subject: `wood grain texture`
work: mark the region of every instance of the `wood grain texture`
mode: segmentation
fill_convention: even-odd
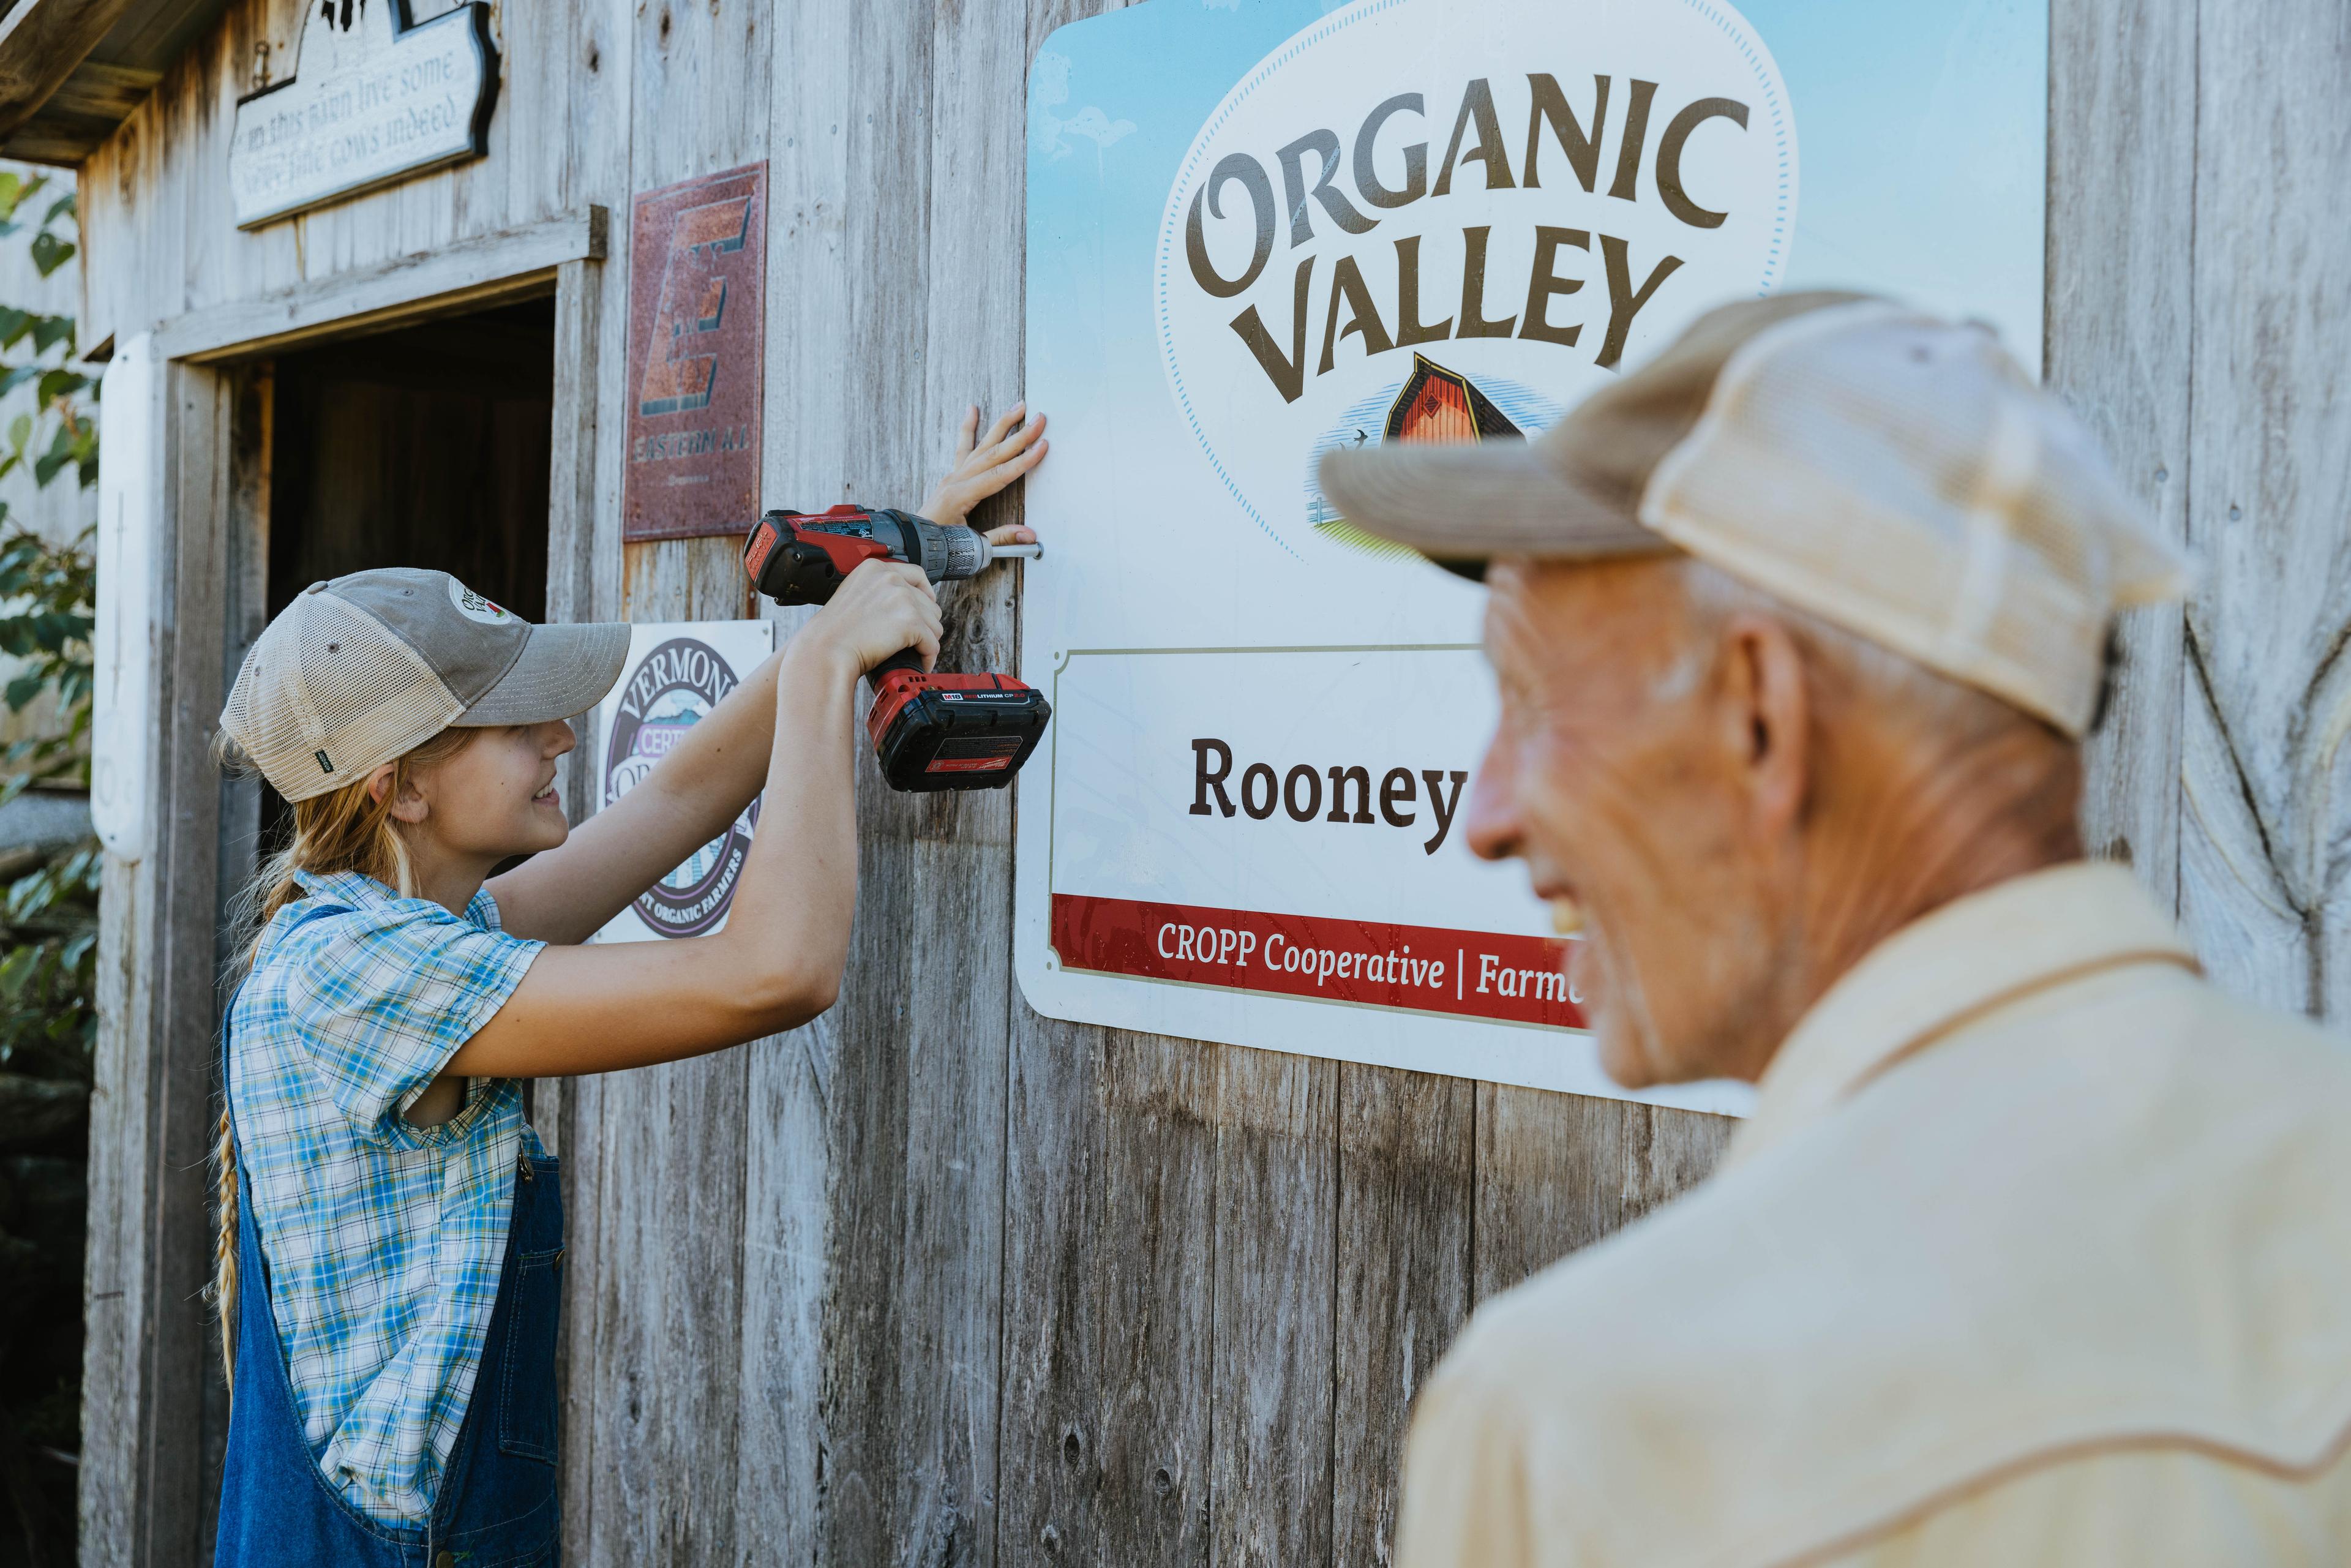
[[[733,1555],[737,1359],[741,1283],[747,1058],[739,1051],[592,1080],[593,1129],[576,1129],[574,1149],[593,1138],[594,1207],[574,1222],[575,1233],[593,1227],[581,1264],[582,1285],[567,1301],[589,1318],[592,1381],[583,1410],[594,1467],[590,1476],[589,1562],[726,1561]],[[728,618],[740,601],[732,580],[694,540],[630,551],[622,600],[630,620]]]
[[[1331,1560],[1333,1364],[1337,1285],[1337,1088],[1341,1064],[1325,1060],[1227,1047],[1217,1049],[1219,1092],[1215,1239],[1216,1280],[1210,1475],[1211,1561],[1267,1568]]]
[[[590,1458],[581,1560],[614,1563],[733,1561],[737,1548],[735,1508],[748,1061],[737,1051],[605,1077],[576,1096],[569,1151],[593,1144],[592,1202],[571,1219],[578,1283],[567,1286],[567,1301],[589,1343],[572,1341],[569,1445],[578,1442]],[[731,551],[722,565],[699,540],[632,550],[622,591],[631,620],[727,619],[740,611]]]
[[[993,1562],[1006,1023],[1001,1000],[1009,983],[1008,800],[998,793],[906,798],[887,791],[861,744],[857,779],[862,837],[860,915],[842,1004],[833,1146],[852,1157],[835,1168],[823,1343],[829,1496],[821,1544],[831,1561]],[[842,239],[852,291],[838,386],[807,385],[810,399],[848,392],[851,405],[883,416],[848,433],[850,458],[836,473],[854,498],[915,504],[941,462],[944,417],[933,400],[1008,402],[1017,388],[1018,362],[976,311],[1001,240],[983,230],[967,256],[939,256],[922,242],[929,206],[940,199],[926,128],[946,97],[933,73],[938,20],[914,6],[866,10],[852,46],[861,65],[855,89],[827,99],[822,136],[840,140],[852,187],[864,194],[848,214]],[[1001,573],[940,596],[950,621],[943,660],[954,668],[989,659],[1011,639],[1011,580]],[[948,99],[957,135],[992,137],[984,104]]]
[[[2196,15],[2193,6],[2149,7],[2121,0],[2052,0],[2045,354],[2046,382],[2081,415],[2113,458],[2116,472],[2166,538],[2185,540],[2188,493],[2196,120],[2180,107],[2195,102]],[[2128,862],[2167,910],[2179,908],[2179,772],[2184,617],[2177,605],[2135,612],[2122,620],[2108,711],[2088,747],[2083,837],[2092,855]]]
[[[606,209],[592,208],[456,243],[436,251],[406,256],[251,300],[235,301],[187,313],[164,323],[156,333],[159,354],[193,361],[255,353],[437,317],[475,310],[510,299],[553,292],[563,266],[603,258],[607,226]]]
[[[237,98],[296,71],[302,0],[236,0],[165,69],[153,89],[84,162],[85,341],[94,342],[214,307],[256,305],[263,297],[425,256],[559,216],[568,190],[579,188],[580,152],[631,137],[627,112],[599,121],[598,79],[611,71],[610,33],[584,25],[581,1],[493,7],[502,75],[486,155],[246,233],[236,230],[227,199],[227,156]],[[746,34],[709,47],[723,69],[756,68],[765,89],[767,49],[745,47]]]
[[[1625,1105],[1620,1102],[1487,1083],[1478,1086],[1475,1245],[1471,1269],[1473,1301],[1480,1301],[1529,1277],[1568,1253],[1616,1229],[1623,1222]]]
[[[39,110],[128,9],[131,0],[19,0],[0,21],[0,139],[7,136]]]
[[[623,553],[619,534],[625,444],[605,433],[625,430],[628,224],[607,222],[605,262],[571,262],[559,271],[557,294],[556,424],[550,474],[549,615],[574,622],[622,619]],[[605,1385],[598,1346],[598,1287],[611,1271],[597,1248],[605,1178],[612,1168],[604,1155],[602,1080],[586,1077],[538,1084],[538,1127],[563,1163],[569,1235],[559,1354],[564,1553],[574,1563],[590,1561],[594,1500],[602,1488],[597,1444],[599,1396]],[[630,191],[630,91],[633,70],[632,0],[567,0],[549,6],[554,57],[569,62],[560,134],[543,136],[561,149],[560,175],[553,198],[558,212],[594,206],[626,215]],[[575,765],[568,774],[567,806],[578,820],[593,808],[592,768]],[[601,738],[591,722],[581,737],[587,756],[594,756]]]
[[[1076,1097],[1095,1116],[1102,1142],[1098,1176],[1080,1166],[1074,1175],[1093,1186],[1093,1225],[1076,1233],[1080,1259],[1093,1261],[1075,1281],[1095,1331],[1089,1365],[1072,1369],[1078,1387],[1091,1393],[1091,1427],[1040,1428],[1036,1438],[1059,1442],[1059,1457],[1074,1482],[1085,1480],[1087,1458],[1101,1480],[1092,1516],[1097,1562],[1178,1564],[1211,1561],[1217,1268],[1215,1243],[1221,1113],[1218,1053],[1189,1041],[1103,1030],[1102,1055],[1078,1054],[1071,1064],[1097,1071],[1092,1091]],[[1072,1428],[1082,1438],[1076,1464],[1068,1439]]]
[[[585,258],[563,264],[558,270],[551,404],[561,414],[551,421],[545,619],[550,623],[601,619],[596,564],[602,546],[597,521],[597,442],[601,414],[600,380],[605,329],[603,262]],[[591,810],[595,768],[587,762],[597,756],[600,740],[591,713],[573,721],[580,733],[580,749],[559,760],[559,782],[570,821],[580,821]]]
[[[219,377],[227,432],[227,503],[220,528],[222,676],[225,694],[267,623],[272,478],[275,460],[277,391],[272,362],[261,360],[235,367]],[[239,894],[257,871],[262,846],[263,786],[257,776],[248,774],[220,779],[215,885],[218,910],[213,961],[217,994],[214,1017],[225,1020],[242,967]],[[217,1536],[220,1482],[226,1454],[231,1393],[214,1335],[208,1332],[200,1346],[203,1406],[199,1491],[202,1511],[196,1534],[201,1552]],[[216,1171],[204,1166],[206,1238],[218,1234]],[[212,1042],[213,1108],[225,1095],[217,1042]]]
[[[999,1562],[1092,1563],[1104,1561],[1102,1479],[1110,1454],[1161,1448],[1134,1429],[1149,1424],[1149,1413],[1120,1411],[1116,1434],[1108,1429],[1118,1362],[1101,1348],[1106,1322],[1155,1347],[1165,1321],[1154,1263],[1161,1254],[1163,1197],[1153,1183],[1159,1163],[1145,1157],[1137,1169],[1113,1156],[1108,1139],[1111,1121],[1096,1096],[1117,1038],[1105,1030],[1042,1019],[1014,996],[1011,1004],[1005,1188],[998,1554]],[[1161,1379],[1144,1375],[1137,1403],[1147,1407]],[[1199,1109],[1191,1119],[1196,1127],[1208,1124],[1213,1113]],[[1114,1248],[1096,1248],[1096,1237],[1116,1237]],[[1140,1563],[1165,1560],[1155,1554],[1124,1558]]]
[[[2188,614],[2181,910],[2186,925],[2211,970],[2234,990],[2276,1006],[2341,1019],[2351,1000],[2351,796],[2342,742],[2351,728],[2351,559],[2343,541],[2351,487],[2351,251],[2345,245],[2341,195],[2351,163],[2351,103],[2340,88],[2351,63],[2351,13],[2327,0],[2260,0],[2199,7],[2192,379],[2195,402],[2188,476],[2187,532],[2206,575]]]
[[[822,1346],[830,1257],[830,1186],[836,1160],[833,1110],[842,1048],[839,1008],[810,1027],[749,1048],[744,1250],[744,1304],[738,1360],[740,1437],[733,1507],[746,1522],[745,1562],[762,1563],[818,1563],[831,1475]],[[789,5],[774,10],[774,48],[795,68],[777,75],[763,106],[769,207],[763,302],[768,376],[761,490],[768,505],[820,506],[784,497],[838,494],[852,447],[846,400],[798,396],[792,389],[830,381],[846,344],[840,304],[851,295],[841,243],[847,151],[838,136],[810,140],[808,120],[836,112],[828,93],[841,90],[854,57],[855,9]],[[778,620],[779,642],[807,615],[759,605],[756,612]],[[798,214],[820,203],[828,225],[819,237]]]
[[[152,859],[130,863],[110,854],[102,871],[95,998],[99,1022],[93,1061],[85,1275],[83,1427],[79,1500],[81,1555],[84,1561],[133,1563],[148,1498],[140,1484],[141,1408],[152,1396],[147,1360],[141,1351],[154,1242],[144,1197],[154,1177],[151,1161],[145,1158],[153,1092],[146,1047],[152,1028],[152,993],[144,979],[152,965],[156,878]]]
[[[571,1473],[590,1488],[579,1560],[604,1563],[734,1562],[761,1536],[735,1510],[739,1476],[750,1052],[739,1050],[603,1079],[592,1091],[596,1139],[595,1238],[569,1301],[591,1315],[584,1361],[574,1358],[572,1409],[590,1426],[590,1469]],[[629,51],[628,183],[643,190],[756,158],[769,90],[765,8],[746,5],[662,5],[639,9],[612,43]],[[623,552],[620,607],[630,621],[734,619],[745,613],[746,594],[730,540],[687,540],[630,547]],[[600,380],[616,389],[625,370],[625,295],[614,293],[615,352],[600,356]],[[616,445],[626,424],[615,399],[600,403],[600,424]]]
[[[223,376],[175,366],[166,373],[164,548],[158,605],[156,825],[148,856],[135,866],[109,864],[105,893],[126,894],[102,927],[99,1072],[93,1105],[90,1240],[86,1269],[91,1301],[84,1371],[93,1410],[102,1415],[80,1469],[86,1559],[136,1565],[183,1563],[200,1559],[219,1442],[217,1402],[206,1399],[214,1341],[201,1292],[209,1270],[207,1157],[213,1131],[223,788],[208,746],[225,688],[230,574],[220,570],[235,502],[229,439],[233,392]]]
[[[1345,1064],[1340,1067],[1338,1277],[1332,1380],[1332,1562],[1343,1564],[1384,1565],[1393,1562],[1403,1441],[1413,1400],[1468,1316],[1472,1301],[1478,1086],[1468,1080]]]

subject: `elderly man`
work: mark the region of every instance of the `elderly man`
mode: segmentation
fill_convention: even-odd
[[[2182,591],[2182,563],[2148,533],[2084,433],[1982,333],[1855,297],[1811,295],[1727,307],[1530,445],[1396,446],[1324,459],[1322,486],[1352,522],[1484,577],[1502,719],[1475,786],[1470,829],[1479,853],[1518,857],[1578,942],[1571,963],[1609,1071],[1630,1087],[1729,1074],[1761,1085],[1719,1173],[1671,1207],[1484,1305],[1422,1395],[1408,1450],[1398,1561],[1407,1568],[1588,1564],[2351,1563],[2351,1052],[2298,1020],[2234,1003],[2202,979],[2194,956],[2126,869],[2084,862],[2075,823],[2082,736],[2095,716],[2116,612]]]

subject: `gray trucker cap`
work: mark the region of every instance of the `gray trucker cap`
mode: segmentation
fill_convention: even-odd
[[[594,706],[619,679],[631,638],[626,623],[533,625],[478,594],[444,571],[383,568],[309,585],[270,623],[247,654],[221,717],[221,725],[286,800],[298,801],[340,789],[452,727],[485,727],[569,718]]]

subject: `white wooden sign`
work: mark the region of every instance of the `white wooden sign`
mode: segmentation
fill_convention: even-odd
[[[599,708],[601,806],[610,806],[643,780],[694,725],[718,705],[775,647],[775,622],[757,621],[638,624],[634,627],[622,678]],[[639,941],[708,935],[723,929],[759,814],[760,801],[756,798],[732,825],[653,886],[597,935],[599,942]]]
[[[239,100],[230,153],[230,185],[236,225],[249,228],[371,189],[418,172],[484,153],[497,78],[497,59],[490,39],[487,5],[472,0],[423,24],[410,25],[407,0],[310,0],[290,78]]]
[[[1037,55],[1029,90],[1027,397],[1053,418],[1054,455],[1028,482],[1027,514],[1052,551],[1027,583],[1020,674],[1053,702],[1054,725],[1019,783],[1016,970],[1026,998],[1047,1017],[1590,1093],[1621,1093],[1601,1070],[1558,944],[1520,867],[1479,862],[1465,845],[1471,780],[1496,718],[1493,682],[1479,647],[1482,591],[1352,530],[1314,483],[1323,452],[1398,441],[1510,441],[1539,433],[1717,303],[1792,287],[1859,284],[1993,322],[2030,364],[2040,341],[2046,5],[1848,7],[1805,0],[1161,0],[1063,26]],[[1748,1103],[1741,1087],[1687,1083],[1638,1097],[1722,1112]]]
[[[155,356],[152,334],[142,333],[121,343],[105,370],[99,403],[100,445],[106,456],[100,471],[93,664],[91,816],[104,849],[126,861],[141,860],[148,848],[154,724],[156,535],[162,514],[165,365]]]

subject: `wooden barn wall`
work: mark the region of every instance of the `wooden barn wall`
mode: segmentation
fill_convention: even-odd
[[[540,1088],[538,1120],[567,1163],[572,1223],[566,1308],[566,1554],[574,1563],[1384,1563],[1395,1536],[1395,1468],[1410,1398],[1476,1303],[1700,1179],[1729,1134],[1722,1119],[1050,1021],[1028,1009],[1010,977],[1012,796],[894,797],[862,762],[860,921],[841,1003],[816,1026],[696,1061]],[[667,621],[749,612],[728,540],[619,545],[629,193],[764,158],[770,167],[765,496],[786,506],[919,497],[964,402],[1003,407],[1020,393],[1025,68],[1044,37],[1092,1],[501,0],[503,82],[488,159],[241,236],[226,218],[225,131],[266,45],[283,68],[298,0],[245,0],[86,167],[88,340],[601,204],[612,211],[608,256],[560,273],[549,613]],[[2350,716],[2350,275],[2333,194],[2351,173],[2350,37],[2335,0],[2053,0],[2047,364],[2168,530],[2206,562],[2194,608],[2135,621],[2085,813],[2094,848],[2135,862],[2237,988],[2339,1019],[2351,998],[2338,753]],[[215,896],[186,822],[161,863],[109,870],[108,1019],[93,1147],[88,1561],[200,1561],[206,1462],[157,1412],[216,1422],[193,1281],[199,1037],[155,1014],[152,979]],[[187,374],[183,425],[221,453],[180,467],[182,579],[238,542],[232,384]],[[1008,664],[1019,618],[1017,567],[947,591],[950,659]],[[178,654],[181,731],[202,731],[220,677],[202,647]]]
[[[613,25],[610,0],[495,0],[492,25],[501,60],[497,103],[489,126],[487,156],[243,234],[235,227],[229,195],[227,154],[236,99],[292,73],[305,0],[240,0],[169,68],[156,90],[81,168],[81,215],[86,245],[82,344],[128,337],[183,312],[263,296],[399,257],[424,254],[621,196],[611,183],[625,173],[609,127],[597,121],[614,107],[601,88],[606,66],[596,39]],[[452,8],[447,0],[411,0],[418,21]]]

